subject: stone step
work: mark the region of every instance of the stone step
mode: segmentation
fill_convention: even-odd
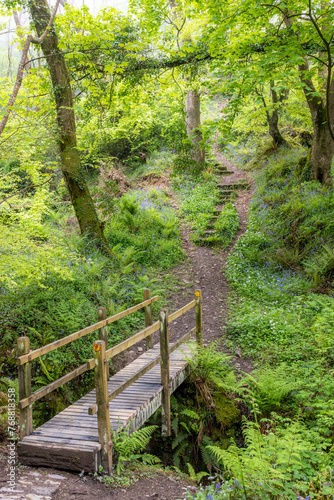
[[[212,235],[216,233],[216,231],[214,230],[206,230],[205,229],[204,234]]]
[[[198,243],[204,245],[215,245],[216,242],[214,241],[207,240],[209,239],[204,237],[199,239],[198,238]]]
[[[217,185],[219,189],[226,190],[247,189],[249,188],[249,184],[247,183],[234,183],[236,184],[231,184],[225,185],[219,184]]]
[[[223,175],[229,175],[234,173],[234,171],[226,170],[225,171],[221,171],[220,174]]]

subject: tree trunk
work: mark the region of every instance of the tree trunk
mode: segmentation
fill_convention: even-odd
[[[278,126],[279,116],[277,107],[283,100],[287,98],[287,92],[281,92],[280,97],[278,97],[277,93],[274,87],[274,81],[270,81],[270,88],[271,98],[274,108],[271,114],[267,107],[266,102],[262,95],[262,100],[266,113],[267,121],[269,128],[269,133],[273,140],[274,147],[278,147],[286,143],[285,139],[284,139],[279,130]]]
[[[309,69],[308,63],[305,57],[305,63],[299,66],[299,70],[300,78],[304,85],[303,90],[311,113],[314,135],[309,161],[309,165],[312,172],[312,178],[326,185],[332,185],[331,172],[331,164],[334,153],[334,142],[331,133],[329,121],[333,122],[333,97],[331,92],[327,98],[329,101],[329,116],[327,116],[326,104],[322,98],[318,97],[312,80],[306,76]]]
[[[319,112],[317,118],[313,121],[314,137],[311,149],[309,162],[312,172],[312,177],[323,184],[328,185],[332,185],[331,172],[331,164],[334,153],[334,143],[329,130],[325,111],[323,108],[323,113]]]
[[[269,127],[269,133],[271,136],[273,140],[274,146],[277,147],[282,145],[286,143],[285,139],[282,136],[279,130],[278,125],[278,112],[275,108],[270,117],[269,112],[267,119]]]
[[[46,59],[50,73],[54,93],[57,115],[58,137],[61,159],[61,167],[80,228],[82,234],[88,235],[96,240],[105,253],[111,255],[111,249],[103,233],[103,227],[98,218],[93,201],[83,175],[76,139],[76,127],[69,73],[64,56],[58,45],[58,37],[53,25],[48,35],[44,39],[41,45],[43,53]],[[51,17],[46,0],[30,0],[28,6],[36,30],[39,37],[45,30]]]
[[[304,55],[304,62],[298,66],[299,78],[303,85],[303,90],[312,118],[314,137],[308,162],[308,165],[311,169],[313,179],[317,180],[323,184],[330,186],[332,185],[331,170],[331,164],[334,153],[334,137],[332,137],[334,121],[334,78],[330,78],[332,73],[327,71],[327,77],[326,92],[324,98],[320,97],[309,74],[309,65],[307,57]],[[295,22],[288,12],[283,17],[286,26],[289,27]],[[331,63],[331,54],[329,58],[329,63]],[[329,64],[330,69],[332,64]]]
[[[200,96],[198,90],[191,90],[187,92],[186,101],[186,120],[187,134],[190,138],[194,148],[194,160],[200,163],[204,163],[205,159],[205,150],[201,148],[201,143],[203,139],[202,133],[199,128],[201,126],[200,115]]]
[[[15,9],[13,12],[13,14],[14,20],[17,28],[22,28],[22,27],[18,13]],[[25,71],[28,73],[29,69],[30,71],[30,66],[29,59],[28,55],[27,55],[24,67]],[[20,38],[23,42],[24,38],[23,34],[21,31],[20,36]]]

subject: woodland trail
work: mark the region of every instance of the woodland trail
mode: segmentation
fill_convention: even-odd
[[[226,250],[202,246],[196,246],[191,242],[189,226],[182,226],[182,245],[187,257],[181,265],[171,271],[178,278],[179,284],[178,291],[169,301],[171,311],[178,309],[191,300],[196,289],[201,289],[203,300],[203,328],[204,346],[223,337],[226,323],[230,288],[224,273],[226,260],[238,239],[246,230],[249,205],[252,194],[252,184],[248,176],[223,156],[215,145],[215,154],[218,161],[234,173],[222,176],[219,185],[227,185],[246,180],[250,183],[250,190],[239,190],[238,195],[233,203],[237,209],[240,221],[240,227],[232,247]],[[172,473],[157,472],[151,477],[142,478],[129,488],[121,488],[111,489],[88,476],[81,476],[77,474],[51,469],[24,467],[19,472],[17,493],[0,496],[0,500],[68,500],[95,500],[99,498],[106,500],[136,500],[141,499],[174,500],[184,498],[186,490],[197,491],[192,482],[178,477]],[[174,341],[194,325],[193,311],[188,312],[170,325],[170,341]],[[252,368],[251,362],[237,353],[232,353],[232,363],[238,371],[250,372]],[[130,362],[142,353],[145,346],[143,342],[136,348],[131,350],[121,359],[118,368]],[[5,469],[7,449],[0,449],[0,488],[2,480],[6,481]],[[228,352],[223,343],[222,346],[223,352]],[[158,342],[158,335],[155,334],[154,342]]]
[[[198,289],[202,291],[203,303],[203,330],[204,346],[223,337],[227,319],[228,305],[228,299],[230,291],[230,286],[226,279],[224,271],[227,257],[240,237],[246,230],[249,206],[252,195],[252,182],[248,175],[224,157],[215,143],[214,151],[216,158],[222,165],[227,167],[232,174],[222,176],[218,184],[226,186],[247,180],[250,186],[249,190],[237,190],[237,197],[233,203],[237,210],[240,221],[240,227],[231,248],[225,250],[204,246],[196,246],[191,242],[189,228],[183,227],[182,233],[183,247],[187,256],[187,261],[177,268],[175,272],[179,277],[180,285],[185,285],[171,301],[173,310],[188,302],[193,296],[194,290]],[[176,340],[178,331],[186,331],[191,325],[191,311],[172,324],[170,335],[172,341]],[[232,363],[238,370],[248,372],[252,371],[252,365],[250,361],[240,356],[238,348],[236,353],[229,353],[222,342],[222,349],[233,356]],[[193,286],[189,287],[192,282]]]

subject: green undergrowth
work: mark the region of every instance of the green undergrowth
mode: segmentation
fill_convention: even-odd
[[[23,262],[35,248],[19,249],[15,257],[21,272],[14,274],[11,267],[6,268],[6,260],[1,262],[2,271],[7,280],[1,283],[0,332],[0,361],[6,359],[2,367],[2,376],[17,377],[16,354],[16,343],[19,336],[28,335],[32,350],[57,340],[97,322],[97,307],[106,306],[108,317],[142,301],[144,289],[151,288],[152,296],[160,295],[160,300],[153,304],[153,316],[157,317],[159,309],[165,305],[168,294],[178,284],[174,276],[167,272],[184,258],[179,235],[178,220],[164,192],[158,189],[141,189],[128,192],[118,200],[113,200],[113,211],[106,220],[105,234],[113,249],[113,259],[106,259],[94,244],[73,234],[67,234],[65,243],[63,220],[68,219],[68,213],[56,211],[49,206],[46,212],[40,214],[39,229],[46,235],[47,231],[51,234],[52,246],[61,246],[62,252],[57,254],[57,266],[43,274],[43,263],[33,271],[39,273],[38,280],[34,280],[29,267],[25,274]],[[70,344],[41,357],[32,363],[33,392],[62,376],[92,358],[92,342],[98,338],[98,332],[94,332]],[[87,372],[34,404],[34,425],[39,425],[85,394],[93,386],[93,372]],[[117,344],[144,327],[144,310],[134,313],[109,327],[109,348]],[[39,242],[45,260],[52,249],[47,236]]]
[[[215,231],[215,235],[207,237],[207,241],[210,242],[219,244],[223,248],[228,248],[231,244],[234,239],[239,228],[239,218],[236,207],[230,202],[223,206],[222,210],[218,218],[215,222],[213,227]]]
[[[226,343],[230,349],[241,348],[243,355],[252,359],[256,369],[246,383],[248,388],[241,398],[252,407],[253,420],[244,419],[243,430],[245,445],[241,448],[232,446],[225,451],[210,447],[224,470],[223,480],[215,492],[207,490],[216,499],[228,494],[234,499],[245,498],[294,499],[299,496],[310,499],[333,498],[334,484],[332,479],[334,463],[334,384],[332,375],[334,366],[334,322],[330,251],[334,241],[331,216],[334,209],[334,199],[330,190],[313,181],[306,180],[299,161],[303,154],[302,150],[282,149],[258,160],[254,173],[255,190],[250,209],[248,229],[238,242],[228,260],[226,275],[234,290],[230,296],[229,317],[226,333]],[[319,289],[327,294],[316,293]]]
[[[162,149],[155,151],[146,158],[146,161],[142,161],[134,170],[130,171],[129,172],[129,168],[127,172],[131,180],[144,180],[151,177],[154,178],[158,178],[162,176],[166,171],[171,169],[173,164],[173,160],[175,155],[167,149]]]
[[[192,170],[190,167],[183,173],[176,162],[174,160],[174,171],[172,175],[173,183],[173,188],[180,200],[180,212],[186,221],[190,223],[192,229],[191,238],[195,243],[200,243],[205,238],[205,243],[221,245],[224,248],[228,248],[233,240],[239,227],[239,219],[235,207],[230,203],[226,204],[218,218],[212,226],[213,215],[214,216],[216,207],[220,204],[219,199],[219,191],[217,185],[217,181],[214,170],[210,164],[205,164],[202,169]],[[205,237],[205,231],[209,229],[215,229],[215,234],[209,237]],[[181,161],[179,157],[177,161]]]

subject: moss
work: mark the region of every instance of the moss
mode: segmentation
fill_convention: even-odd
[[[230,399],[222,392],[216,392],[213,398],[215,406],[215,414],[217,421],[223,426],[225,433],[228,428],[235,426],[239,422],[240,411],[237,407],[234,401]]]
[[[312,166],[310,158],[311,156],[311,150],[310,150],[307,155],[300,158],[297,164],[296,170],[295,171],[295,175],[299,181],[310,181],[312,177]]]

